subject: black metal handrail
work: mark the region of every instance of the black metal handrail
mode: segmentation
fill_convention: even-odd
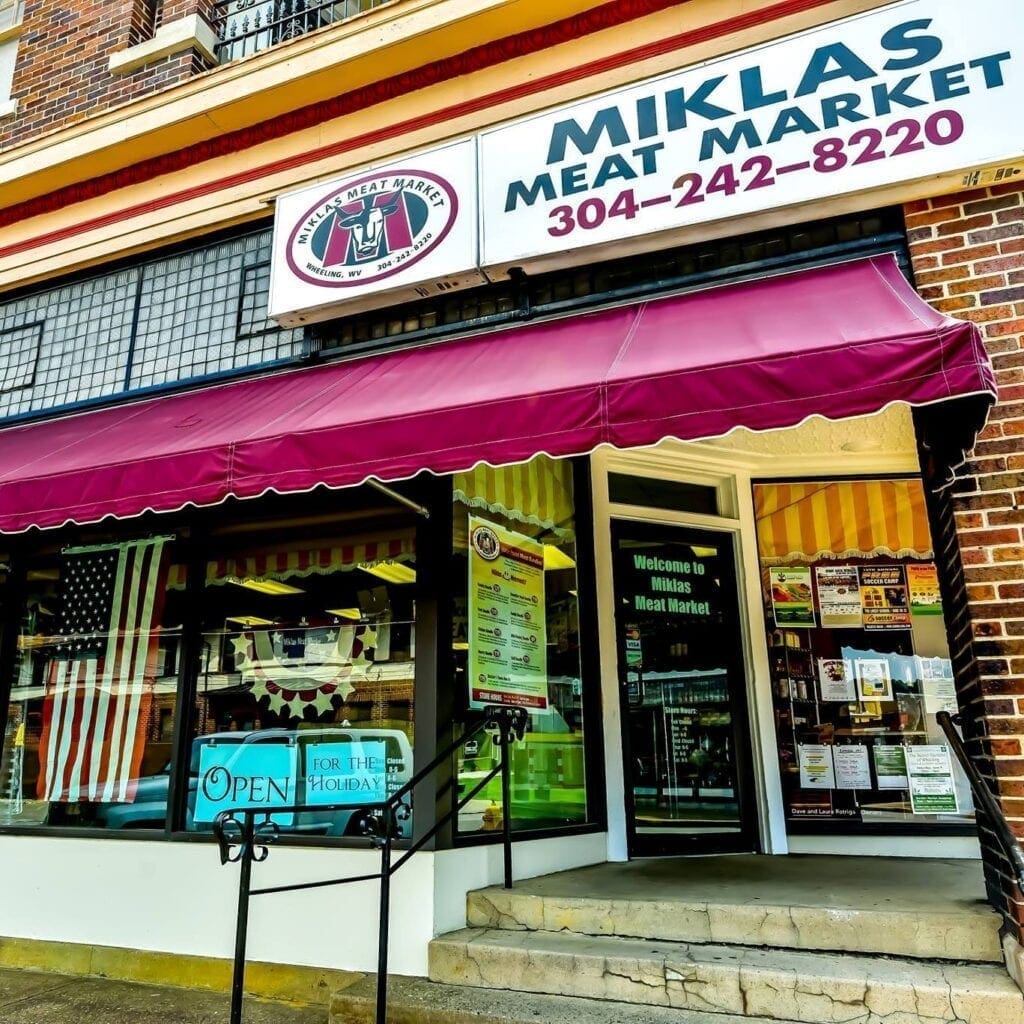
[[[217,34],[216,55],[220,64],[243,57],[318,29],[342,22],[382,4],[388,0],[213,0],[214,28]]]
[[[386,1024],[391,877],[500,773],[501,777],[504,888],[512,888],[510,767],[509,748],[514,740],[524,738],[527,716],[525,709],[489,705],[475,722],[468,725],[461,736],[443,749],[436,757],[386,800],[353,808],[352,804],[301,804],[260,809],[249,807],[227,809],[218,814],[212,827],[219,846],[221,864],[240,863],[240,869],[231,996],[230,1024],[241,1024],[245,973],[249,902],[252,896],[377,880],[381,881],[375,1024]],[[379,872],[254,889],[251,884],[253,864],[268,859],[270,846],[281,834],[273,816],[313,811],[321,813],[358,810],[365,833],[382,853]],[[463,796],[454,802],[429,830],[409,846],[392,864],[393,841],[400,835],[400,822],[411,818],[415,788],[448,763],[459,749],[488,729],[494,732],[493,741],[501,750],[501,760]],[[439,792],[443,794],[457,784],[454,772]]]
[[[1013,868],[1018,887],[1024,893],[1024,851],[1011,829],[1002,808],[966,751],[956,726],[962,723],[962,715],[952,715],[946,711],[939,711],[936,717],[954,754],[964,770],[970,783],[976,805],[982,808],[1005,855]]]

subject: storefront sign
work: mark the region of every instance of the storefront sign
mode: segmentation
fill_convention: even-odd
[[[469,139],[453,144],[279,197],[276,209],[269,316],[285,325],[294,326],[392,302],[422,298],[485,281],[477,269],[476,140]]]
[[[811,572],[809,567],[774,567],[769,570],[773,608],[776,625],[796,627],[813,628],[815,624],[811,583]]]
[[[911,622],[908,591],[905,573],[902,565],[884,566],[863,566],[859,568],[860,595],[863,629],[870,630],[911,629]]]
[[[850,790],[872,788],[868,751],[864,744],[850,744],[833,746],[833,752],[836,780],[836,788]]]
[[[861,607],[857,566],[839,565],[837,566],[816,566],[815,571],[820,619],[821,628],[859,628],[861,624]]]
[[[959,809],[949,750],[946,745],[909,745],[904,748],[906,761],[912,810],[914,814],[958,813]]]
[[[305,778],[306,804],[344,804],[363,805],[383,802],[388,798],[386,751],[386,744],[382,741],[358,741],[345,743],[311,744],[305,748]]]
[[[909,0],[493,129],[463,140],[277,198],[269,316],[288,327],[500,279],[513,267],[539,270],[668,245],[698,225],[899,184],[901,198],[923,194],[912,182],[928,182],[925,192],[1024,178],[1024,136],[1017,127],[1024,90],[1020,20],[1006,17],[1005,0]]]
[[[532,539],[475,516],[469,516],[469,647],[468,672],[471,706],[477,708],[490,704],[520,706],[536,712],[548,708],[548,685],[546,665],[546,619],[543,545]]]
[[[800,779],[800,786],[804,789],[836,789],[836,781],[832,746],[821,744],[798,744]]]
[[[269,811],[276,807],[298,804],[296,789],[297,771],[297,750],[293,743],[250,742],[232,743],[217,742],[204,745],[201,750],[194,819],[195,823],[211,823],[221,811],[234,808],[252,808]],[[282,825],[291,825],[293,814],[271,814],[271,820]]]
[[[484,133],[481,137],[482,262],[485,267],[561,263],[563,253],[629,241],[632,249],[638,236],[677,233],[686,227],[1020,158],[1024,150],[1024,136],[1018,128],[1024,78],[1021,65],[1022,21],[1009,16],[1005,0],[913,0],[867,13]],[[646,247],[668,244],[664,236]],[[1004,170],[1010,181],[1019,169]]]

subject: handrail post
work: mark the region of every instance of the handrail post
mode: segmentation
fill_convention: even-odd
[[[375,1024],[386,1024],[389,958],[389,924],[390,910],[391,860],[394,816],[389,805],[382,810],[383,834],[380,839],[381,855],[379,926]]]
[[[240,874],[239,881],[233,970],[231,993],[230,1024],[241,1024],[242,1017],[246,959],[247,931],[255,834],[254,811],[248,810],[244,812],[239,855]]]
[[[511,774],[511,748],[512,744],[510,722],[507,715],[502,715],[499,719],[501,734],[501,779],[504,888],[509,891],[513,886],[512,841],[511,798],[510,792]]]
[[[524,738],[527,721],[526,709],[516,707],[490,706],[485,710],[490,720],[498,729],[497,744],[501,750],[501,773],[503,860],[503,883],[505,889],[511,889],[513,885],[511,792],[511,750],[514,740]]]

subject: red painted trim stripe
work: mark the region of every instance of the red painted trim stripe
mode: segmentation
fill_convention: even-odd
[[[600,75],[616,69],[831,4],[837,0],[783,0],[775,5],[671,36],[645,45],[484,95],[297,155],[268,163],[122,209],[51,232],[0,248],[0,259],[106,227],[116,223],[247,184],[256,180],[336,156],[368,145],[395,138],[483,110],[578,81]],[[37,200],[33,200],[0,213],[0,226],[14,222],[6,216]],[[40,198],[49,200],[81,186],[73,186]],[[130,183],[123,181],[110,186],[109,191]],[[55,202],[54,208],[68,204]],[[186,156],[190,150],[178,151]]]

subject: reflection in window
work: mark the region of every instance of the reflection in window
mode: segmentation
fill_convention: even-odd
[[[177,667],[182,601],[166,589],[173,538],[158,537],[69,549],[38,559],[27,571],[28,598],[24,605],[0,769],[0,824],[102,827],[110,829],[160,827],[165,816],[177,694]]]
[[[468,597],[470,524],[489,526],[494,534],[537,553],[542,561],[545,653],[540,655],[546,682],[546,710],[531,709],[526,739],[512,748],[512,810],[514,830],[527,830],[584,823],[587,817],[583,724],[583,694],[580,671],[575,524],[571,463],[539,456],[526,464],[498,469],[485,466],[455,477],[454,547],[458,585],[453,608],[453,641],[457,687],[468,694],[467,668],[471,661],[470,603]],[[458,825],[461,832],[498,831],[502,826],[499,778],[495,778],[460,814]],[[460,791],[465,794],[500,761],[500,754],[486,737],[462,752],[458,767]],[[506,702],[531,704],[531,695],[507,693]]]
[[[948,749],[935,716],[941,709],[956,713],[957,701],[922,485],[917,479],[807,481],[755,485],[754,494],[776,724],[787,815],[791,821],[844,821],[859,825],[914,826],[967,823],[974,818],[969,784]]]
[[[187,828],[207,830],[218,811],[248,805],[268,809],[294,803],[347,804],[351,809],[273,816],[282,831],[296,834],[339,836],[360,834],[360,808],[387,798],[410,779],[413,768],[416,561],[414,523],[387,510],[375,510],[362,521],[349,521],[344,534],[318,534],[306,526],[269,541],[266,527],[224,538],[224,554],[207,565],[203,599],[202,646],[187,794]],[[405,836],[411,833],[411,817],[400,822]]]

